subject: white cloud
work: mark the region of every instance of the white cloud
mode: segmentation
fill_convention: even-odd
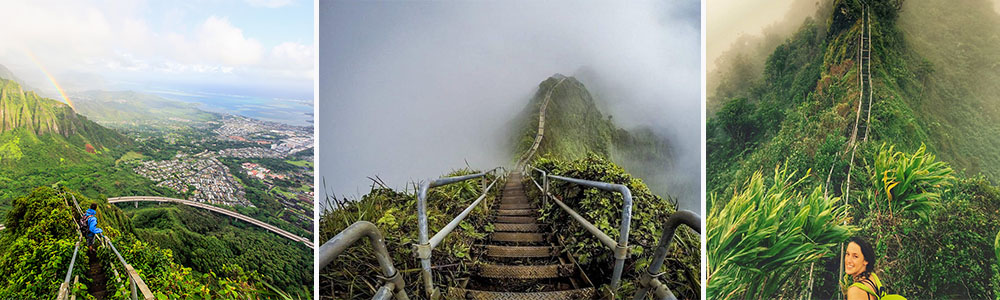
[[[286,6],[292,3],[292,0],[246,0],[247,3],[253,6],[275,8]]]
[[[89,79],[104,77],[112,82],[134,80],[138,77],[149,79],[181,80],[182,75],[213,74],[228,75],[226,80],[251,82],[261,80],[276,82],[311,80],[313,72],[314,45],[280,41],[265,45],[254,33],[236,25],[221,10],[212,15],[193,16],[199,11],[185,7],[175,6],[160,12],[149,13],[151,8],[143,1],[69,1],[47,0],[17,1],[0,0],[0,34],[0,63],[6,66],[30,83],[39,82],[40,89],[47,86],[38,66],[28,58],[29,51],[51,73],[62,81],[84,74],[95,74]],[[260,6],[285,6],[292,1],[259,1]],[[80,88],[90,88],[86,82],[80,82]]]
[[[232,25],[227,18],[220,18],[215,16],[211,16],[199,27],[197,35],[197,44],[200,48],[200,54],[206,57],[216,59],[224,63],[232,65],[239,65],[254,64],[259,62],[263,52],[263,48],[257,40],[245,37],[242,30]]]

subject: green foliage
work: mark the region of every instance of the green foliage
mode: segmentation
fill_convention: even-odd
[[[36,299],[52,297],[56,292],[67,269],[77,237],[75,233],[74,218],[66,208],[64,200],[51,188],[41,187],[27,195],[14,200],[12,210],[4,217],[5,228],[0,234],[0,274],[4,274],[0,288],[0,298],[9,299]]]
[[[952,171],[948,164],[940,161],[935,162],[935,156],[926,152],[926,148],[922,145],[917,151],[912,154],[894,151],[894,146],[887,147],[884,143],[875,156],[871,165],[866,166],[871,186],[867,193],[867,211],[876,216],[892,216],[898,214],[912,213],[926,217],[933,207],[939,205],[940,195],[939,191],[949,187],[955,178],[951,175]]]
[[[277,293],[270,291],[261,284],[263,277],[255,272],[246,272],[236,265],[223,266],[218,273],[198,274],[174,262],[171,251],[136,239],[129,219],[116,207],[107,203],[105,199],[92,199],[72,191],[40,187],[29,194],[14,200],[10,212],[6,215],[4,223],[7,229],[0,231],[0,269],[5,275],[0,290],[0,298],[23,299],[50,298],[54,296],[66,272],[78,235],[75,220],[79,217],[71,207],[71,196],[75,197],[85,209],[92,203],[97,203],[98,226],[104,230],[104,235],[110,237],[124,259],[136,269],[143,280],[158,298],[174,299],[203,298],[221,298],[226,299],[249,298],[258,299],[276,297]],[[98,246],[93,257],[87,256],[86,243],[82,242],[73,273],[80,276],[80,283],[73,287],[73,294],[86,299],[93,299],[87,289],[95,284],[89,276],[90,266],[94,263],[103,265],[108,280],[107,290],[109,299],[126,299],[131,289],[123,283],[117,286],[112,268],[117,269],[119,278],[126,283],[124,268],[110,248]],[[300,294],[308,297],[308,291]]]
[[[846,206],[839,205],[839,197],[826,198],[819,186],[811,189],[802,186],[809,174],[797,179],[794,172],[784,168],[776,168],[772,184],[766,184],[760,172],[755,173],[745,184],[725,205],[714,204],[708,218],[708,297],[718,299],[765,298],[775,296],[781,291],[792,287],[789,279],[805,269],[810,264],[827,257],[836,256],[834,246],[850,237],[855,228],[843,224],[847,219]],[[712,202],[718,201],[713,193]]]
[[[535,157],[546,157],[564,160],[584,159],[589,153],[595,153],[614,161],[629,169],[631,173],[644,179],[652,190],[659,194],[666,194],[669,179],[664,174],[663,166],[673,165],[671,146],[667,140],[646,126],[627,130],[619,128],[610,116],[606,116],[597,108],[596,100],[582,83],[573,77],[553,76],[540,83],[537,92],[522,112],[513,119],[508,127],[512,128],[511,138],[516,160],[532,146],[538,131],[539,111],[545,97],[551,91],[550,100],[546,109],[544,137],[535,153]],[[562,83],[556,86],[561,78],[565,78]]]
[[[998,231],[997,236],[994,242],[995,259],[995,263],[992,267],[994,273],[992,281],[993,291],[996,298],[1000,300],[1000,231]]]
[[[424,295],[418,260],[414,259],[412,244],[417,243],[419,234],[416,207],[417,200],[415,194],[376,187],[358,200],[337,199],[334,195],[326,195],[328,209],[321,214],[319,225],[320,242],[324,242],[355,222],[364,220],[374,223],[382,232],[393,262],[407,284],[406,288],[411,298],[422,299]],[[370,243],[364,239],[349,248],[325,268],[320,270],[320,287],[321,295],[327,296],[332,289],[334,299],[370,299],[381,282],[379,278],[381,273]],[[439,284],[452,283],[455,279],[468,276],[469,248],[478,239],[485,237],[481,230],[488,222],[489,210],[498,197],[497,189],[505,183],[499,180],[485,199],[468,215],[466,219],[435,248],[432,259],[435,266],[452,266],[434,269],[435,282]],[[427,208],[429,235],[433,235],[473,202],[482,193],[479,179],[475,179],[429,189],[427,196]],[[449,173],[445,177],[457,176],[477,173],[467,168]],[[487,174],[489,183],[497,178]]]
[[[267,274],[265,281],[272,285],[290,293],[312,286],[312,251],[300,243],[289,241],[284,238],[237,220],[210,212],[181,205],[169,206],[154,204],[143,204],[138,210],[128,210],[138,238],[164,249],[171,249],[174,262],[189,268],[195,273],[202,274],[225,273],[226,268],[243,266],[247,273]]]
[[[633,202],[629,243],[632,259],[626,260],[621,289],[617,296],[632,295],[639,275],[647,271],[651,257],[662,233],[663,222],[676,210],[676,204],[669,198],[662,198],[653,194],[640,179],[627,174],[624,169],[595,153],[590,153],[587,157],[572,161],[564,161],[542,157],[532,164],[537,168],[548,170],[550,174],[626,185],[630,190]],[[596,284],[602,284],[609,280],[614,260],[613,253],[560,208],[551,203],[542,209],[542,220],[550,224],[564,224],[555,227],[557,234],[563,238],[568,249]],[[621,219],[622,206],[620,194],[581,186],[556,180],[550,180],[550,191],[602,231],[617,241]],[[661,270],[667,272],[659,279],[669,286],[674,293],[683,298],[700,298],[700,237],[691,230],[678,229],[671,249]],[[535,197],[541,197],[537,190],[529,189]]]
[[[872,242],[878,259],[876,271],[893,290],[915,299],[941,299],[945,298],[974,299],[992,298],[996,296],[995,285],[991,284],[992,266],[997,262],[993,247],[996,231],[1000,226],[1000,190],[983,178],[957,180],[953,188],[940,194],[942,205],[929,212],[926,221],[920,218],[907,218],[867,217],[857,221],[865,238]],[[855,212],[856,217],[864,212]]]

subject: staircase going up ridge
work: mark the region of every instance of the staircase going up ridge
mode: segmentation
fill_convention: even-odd
[[[573,257],[562,251],[563,247],[553,234],[548,224],[539,223],[536,216],[537,210],[535,203],[527,198],[522,184],[521,175],[517,172],[512,172],[503,189],[500,205],[495,209],[494,230],[486,240],[487,244],[473,247],[479,256],[475,265],[472,269],[472,277],[458,286],[449,288],[448,299],[593,299],[596,293],[592,283],[586,276]]]

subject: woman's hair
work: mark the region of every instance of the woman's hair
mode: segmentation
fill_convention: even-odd
[[[870,244],[861,237],[857,236],[850,238],[848,243],[852,242],[857,244],[861,250],[864,260],[868,263],[864,271],[859,274],[863,277],[868,277],[875,267],[876,263],[876,259],[874,251]]]
[[[90,209],[94,209],[95,210],[97,209],[97,205],[96,203],[92,203],[90,207]]]

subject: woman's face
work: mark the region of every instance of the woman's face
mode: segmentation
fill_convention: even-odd
[[[866,270],[868,263],[865,259],[861,251],[860,246],[856,243],[852,242],[847,245],[844,261],[845,267],[845,272],[850,275],[857,275]]]

